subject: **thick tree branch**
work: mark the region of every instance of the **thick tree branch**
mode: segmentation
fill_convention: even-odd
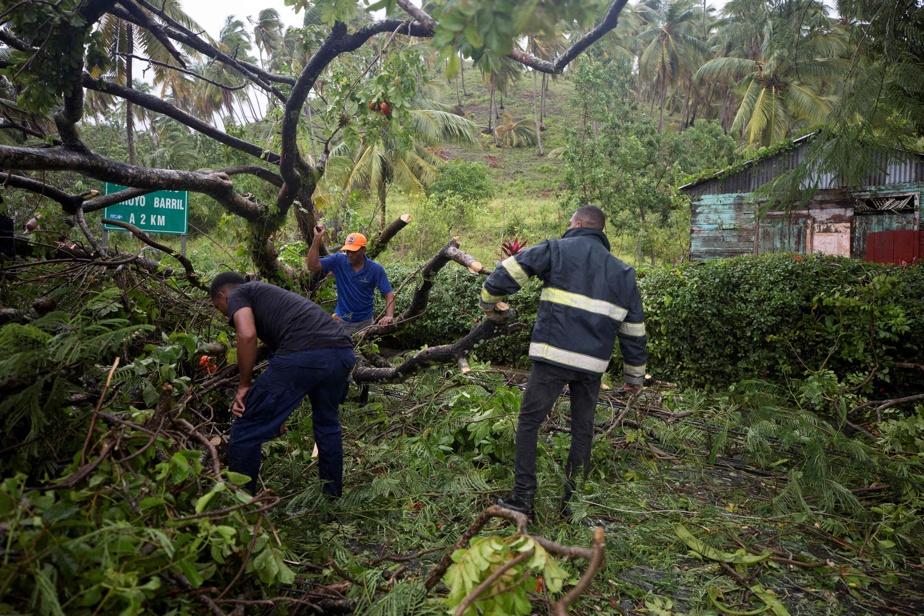
[[[10,186],[26,190],[48,198],[59,203],[64,211],[69,214],[75,214],[81,206],[84,198],[80,195],[71,195],[59,189],[44,182],[16,174],[10,173],[0,173],[0,182],[5,186]]]
[[[410,2],[410,0],[398,0],[397,4],[424,27],[431,32],[435,31],[437,24],[428,13]]]
[[[401,380],[433,364],[457,362],[467,357],[476,346],[488,340],[515,332],[525,327],[522,323],[498,324],[485,318],[465,336],[454,344],[431,347],[423,350],[395,367],[384,368],[361,366],[354,369],[353,377],[356,382],[389,382]],[[391,324],[386,326],[373,326],[367,329],[367,335],[379,333],[372,330],[384,330],[393,326]]]
[[[367,249],[367,256],[373,259],[384,250],[392,238],[406,226],[410,223],[411,218],[410,214],[405,213],[399,217],[385,228],[379,236],[379,237],[372,241],[370,246]]]
[[[619,15],[626,4],[628,0],[615,0],[608,10],[606,15],[601,23],[575,42],[566,50],[551,62],[543,60],[519,50],[515,50],[507,56],[524,65],[540,72],[552,74],[559,74],[577,57],[591,45],[617,26]]]
[[[345,23],[337,22],[333,27],[329,35],[307,63],[293,87],[285,108],[282,130],[282,138],[280,172],[285,182],[277,200],[277,206],[281,212],[289,207],[299,191],[301,180],[297,171],[303,164],[297,141],[297,128],[302,109],[307,101],[308,95],[323,70],[337,57],[356,50],[376,34],[398,32],[403,29],[409,36],[432,37],[432,32],[421,26],[393,19],[385,19],[359,29],[353,34],[348,34]]]
[[[152,95],[108,81],[94,78],[87,73],[83,73],[83,85],[92,90],[122,98],[134,104],[154,112],[162,114],[223,144],[266,161],[272,164],[278,164],[280,159],[279,155],[265,150],[258,146],[233,136],[192,115],[182,111],[162,99]]]
[[[162,27],[155,21],[142,9],[128,0],[119,0],[119,4],[130,14],[127,15],[122,11],[117,8],[113,9],[112,13],[123,20],[132,22],[150,32],[181,67],[185,69],[187,66],[182,54],[176,49],[169,37]]]
[[[235,192],[231,179],[227,174],[215,172],[206,173],[138,167],[104,158],[95,154],[64,147],[52,148],[39,148],[0,146],[0,169],[10,169],[58,171],[72,171],[103,181],[109,181],[141,189],[160,190],[189,190],[206,194],[217,201],[230,212],[250,221],[258,220],[266,212],[264,208]]]
[[[208,57],[226,64],[236,69],[260,87],[273,95],[281,101],[285,101],[286,96],[270,84],[275,83],[292,85],[296,82],[293,78],[276,75],[267,71],[256,65],[235,58],[221,51],[181,24],[173,19],[160,8],[145,0],[136,0],[137,4],[147,9],[158,16],[167,26],[164,30],[170,38],[187,46]]]

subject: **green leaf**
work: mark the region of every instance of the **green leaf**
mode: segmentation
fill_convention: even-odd
[[[468,24],[465,28],[464,33],[466,38],[471,45],[476,48],[484,47],[484,40],[479,33],[476,24]],[[454,57],[458,59],[458,55]]]
[[[704,544],[703,542],[697,539],[681,524],[678,523],[674,525],[675,534],[693,551],[711,560],[728,563],[741,564],[751,564],[763,561],[770,556],[770,552],[766,551],[759,555],[750,554],[740,549],[733,553],[722,552]]]
[[[750,587],[751,592],[769,606],[775,616],[791,616],[787,609],[785,607],[776,597],[772,592],[764,589],[759,585]]]
[[[193,588],[197,588],[201,586],[204,581],[194,563],[193,563],[188,560],[181,560],[176,563],[176,565],[184,576],[189,582]]]
[[[205,509],[208,504],[215,496],[217,492],[211,491],[197,499],[195,507],[195,512],[200,515]]]

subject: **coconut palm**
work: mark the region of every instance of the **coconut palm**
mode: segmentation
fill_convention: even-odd
[[[822,123],[827,119],[833,100],[830,90],[831,80],[842,75],[846,68],[847,38],[840,29],[832,28],[823,4],[814,0],[802,0],[781,5],[772,11],[755,39],[753,24],[739,23],[740,32],[752,32],[750,37],[738,40],[735,51],[740,55],[715,58],[705,63],[696,73],[696,79],[729,80],[735,83],[740,100],[732,126],[733,130],[740,131],[748,142],[755,145],[766,146],[784,139],[795,130]],[[733,9],[743,3],[729,4]]]
[[[192,70],[210,80],[197,82],[191,100],[192,108],[199,117],[211,118],[217,113],[224,112],[243,125],[245,118],[241,105],[245,102],[249,104],[253,118],[258,120],[258,115],[252,106],[252,102],[249,97],[246,77],[223,63],[209,62],[202,65],[198,65]],[[222,51],[235,58],[252,63],[256,61],[250,54],[252,47],[252,38],[243,21],[233,16],[228,16],[224,25],[220,31],[218,45]]]
[[[668,88],[678,83],[685,74],[693,73],[691,68],[707,54],[707,48],[704,42],[697,36],[700,19],[698,7],[694,6],[692,0],[669,0],[665,3],[657,3],[657,6],[645,5],[656,12],[656,18],[650,21],[650,27],[640,34],[640,38],[647,43],[639,62],[639,73],[657,86],[660,110],[658,128],[663,131],[663,118]]]
[[[264,64],[264,53],[268,60],[276,50],[283,46],[284,34],[284,28],[278,12],[274,9],[265,9],[260,11],[254,24],[254,43],[259,53],[261,65]]]
[[[170,68],[181,66],[175,55],[181,53],[185,56],[195,57],[195,52],[188,50],[169,49],[150,31],[118,18],[111,14],[105,14],[100,22],[96,33],[112,61],[105,67],[96,67],[95,76],[113,80],[130,88],[134,87],[135,80],[132,57],[138,52],[153,62],[145,69],[151,71],[153,83],[164,90],[186,80],[183,75]],[[164,0],[157,5],[172,19],[195,31],[202,29],[182,11],[178,0]],[[137,113],[132,104],[125,102],[125,121],[129,163],[135,164],[134,129]],[[98,115],[114,104],[113,98],[102,93],[87,91],[87,109],[90,114]],[[162,19],[157,15],[142,8],[153,23],[160,23]]]

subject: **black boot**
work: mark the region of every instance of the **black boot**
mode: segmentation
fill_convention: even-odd
[[[562,520],[569,522],[573,515],[573,512],[570,507],[570,502],[573,492],[574,485],[572,481],[567,481],[564,486],[563,497],[560,504],[559,510],[559,514]]]
[[[505,497],[496,499],[496,504],[501,507],[525,514],[531,521],[534,517],[534,493],[524,493],[514,490]]]

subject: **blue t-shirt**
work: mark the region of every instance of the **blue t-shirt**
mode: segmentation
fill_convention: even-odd
[[[333,272],[336,280],[338,296],[335,314],[345,322],[361,322],[373,317],[374,292],[377,287],[383,296],[393,291],[383,267],[367,257],[363,268],[356,273],[349,262],[347,255],[341,252],[319,259],[323,270]]]

